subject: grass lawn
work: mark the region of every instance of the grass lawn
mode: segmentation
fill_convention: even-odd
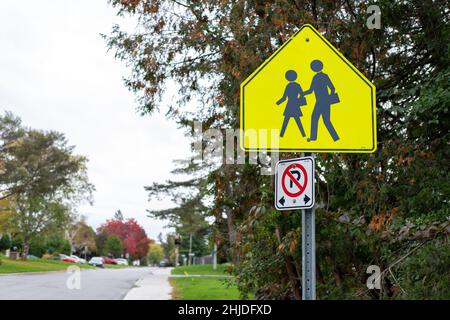
[[[228,285],[230,279],[210,278],[186,277],[188,278],[171,278],[170,281],[174,288],[173,295],[173,299],[178,300],[239,300],[239,292],[235,284]]]
[[[205,275],[222,275],[227,276],[231,275],[227,272],[227,268],[231,265],[227,264],[218,264],[216,270],[213,270],[213,266],[209,264],[204,265],[181,266],[180,266],[172,270],[172,274],[176,275],[179,274],[183,274],[200,275],[198,274]]]
[[[237,300],[240,298],[238,290],[233,278],[207,277],[182,277],[178,278],[170,278],[170,282],[174,288],[173,293],[173,299],[178,300]],[[228,267],[228,264],[218,265],[217,270],[213,270],[211,265],[180,266],[172,270],[172,275],[219,275],[230,276],[226,271]]]
[[[115,269],[128,268],[133,266],[118,265],[110,264],[109,264],[104,264],[104,267],[107,269]]]
[[[0,266],[0,274],[9,273],[37,272],[49,271],[53,271],[64,270],[70,266],[73,265],[79,266],[80,268],[87,269],[93,269],[94,267],[88,265],[74,264],[60,261],[43,259],[27,260],[28,261],[18,260],[11,260],[8,258],[1,257],[2,263]]]

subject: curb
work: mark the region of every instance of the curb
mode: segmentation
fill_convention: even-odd
[[[8,276],[27,275],[32,275],[45,274],[58,273],[67,272],[67,270],[54,270],[50,271],[37,271],[25,272],[7,273],[0,273],[0,277],[4,276]]]
[[[58,270],[44,271],[27,271],[23,272],[5,273],[0,273],[0,277],[5,276],[9,276],[28,275],[37,275],[44,274],[61,273],[65,273],[67,272],[67,268],[65,269]],[[90,269],[80,268],[80,271],[98,270],[96,269]]]

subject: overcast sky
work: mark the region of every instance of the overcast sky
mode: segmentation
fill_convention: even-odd
[[[65,134],[70,144],[76,146],[76,153],[89,157],[88,173],[91,181],[96,187],[94,207],[84,206],[78,211],[88,217],[88,222],[95,228],[112,216],[117,209],[121,209],[125,218],[134,217],[143,225],[149,236],[155,239],[160,232],[166,233],[169,229],[164,229],[165,222],[152,220],[146,216],[146,209],[166,208],[172,206],[169,200],[148,203],[143,186],[156,182],[162,182],[171,177],[172,161],[189,156],[189,142],[182,131],[160,114],[143,117],[136,113],[135,97],[124,86],[122,79],[129,72],[122,63],[114,59],[113,52],[108,52],[104,41],[99,34],[108,34],[113,24],[118,23],[132,26],[131,22],[115,16],[115,12],[105,0],[23,0],[1,0],[0,5],[0,112],[8,110],[21,117],[25,125],[33,128],[57,130]],[[173,93],[169,92],[167,98],[172,98]]]

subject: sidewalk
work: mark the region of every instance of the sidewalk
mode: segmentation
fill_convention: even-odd
[[[169,278],[172,268],[152,268],[150,274],[145,276],[141,279],[136,282],[134,287],[128,292],[124,298],[124,300],[170,300],[171,298],[172,288],[169,282]]]

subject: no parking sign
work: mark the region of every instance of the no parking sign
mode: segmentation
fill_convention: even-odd
[[[275,207],[279,210],[306,209],[313,207],[315,203],[314,190],[314,158],[310,157],[299,158],[280,161],[276,164],[275,190]]]

